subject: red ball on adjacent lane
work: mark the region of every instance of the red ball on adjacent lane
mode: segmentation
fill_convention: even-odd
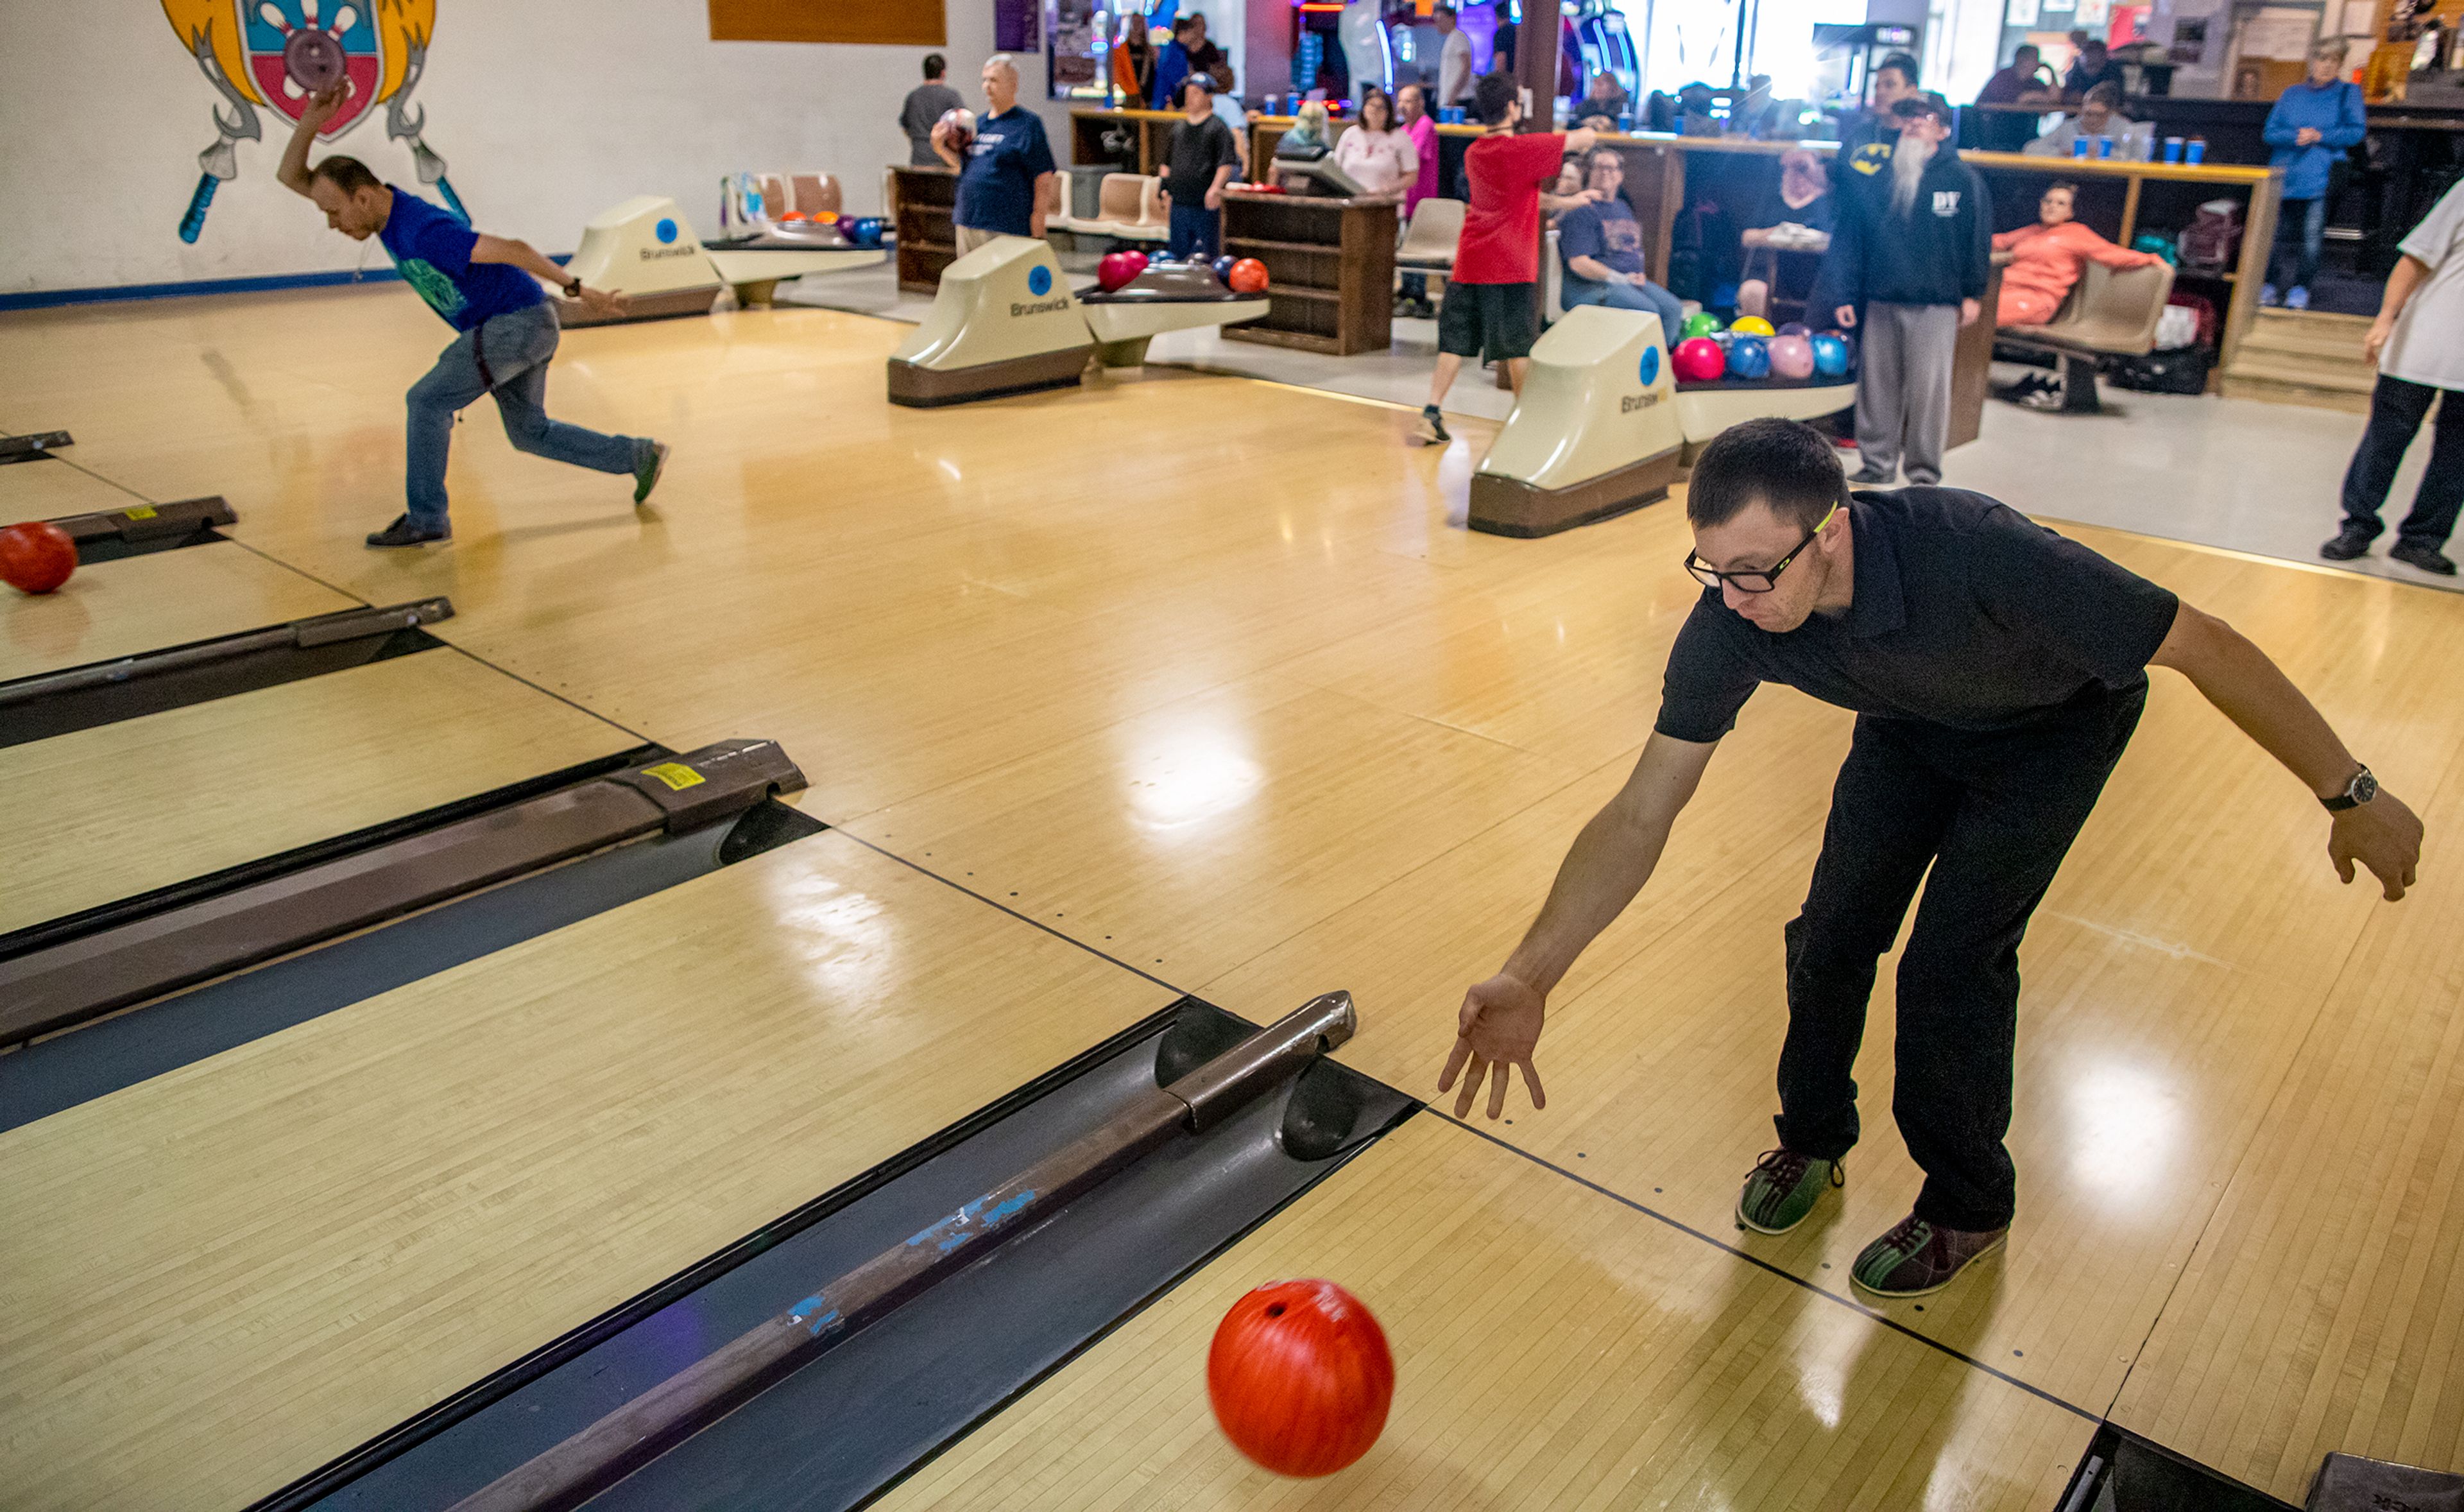
[[[1225,278],[1226,284],[1233,292],[1241,294],[1254,294],[1263,292],[1268,287],[1269,278],[1265,265],[1260,259],[1244,257],[1234,261]]]
[[[0,581],[32,595],[52,592],[71,579],[79,560],[74,541],[66,532],[49,522],[33,521],[0,527]]]

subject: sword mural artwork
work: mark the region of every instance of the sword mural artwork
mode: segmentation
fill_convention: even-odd
[[[336,141],[383,104],[388,138],[407,143],[421,183],[434,185],[455,214],[470,218],[446,176],[448,166],[424,141],[425,107],[413,113],[408,102],[423,74],[435,16],[435,0],[163,0],[166,19],[224,104],[211,110],[218,140],[199,154],[201,175],[178,229],[183,242],[198,241],[218,185],[237,175],[237,144],[262,140],[259,106],[296,123],[312,94],[347,78],[350,97],[319,135],[319,141]]]

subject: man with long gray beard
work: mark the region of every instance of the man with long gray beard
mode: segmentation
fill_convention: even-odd
[[[1845,199],[1821,282],[1837,300],[1832,312],[1841,328],[1856,328],[1862,342],[1856,427],[1861,466],[1851,481],[1861,486],[1888,484],[1903,463],[1908,483],[1938,483],[1949,421],[1954,353],[1960,329],[1978,319],[1990,266],[1990,197],[1982,181],[1948,144],[1951,113],[1938,98],[1921,95],[1901,99],[1892,108],[1901,131],[1889,164],[1889,184]]]

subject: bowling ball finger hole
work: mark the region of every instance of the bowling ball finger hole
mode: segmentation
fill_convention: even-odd
[[[1266,1316],[1277,1318],[1283,1316],[1286,1310],[1285,1306],[1279,1302],[1268,1306],[1265,1310]]]

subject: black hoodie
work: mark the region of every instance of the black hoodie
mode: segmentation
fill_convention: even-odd
[[[1908,213],[1893,213],[1889,164],[1858,192],[1841,196],[1838,227],[1819,281],[1837,303],[1955,304],[1967,299],[1982,299],[1987,285],[1991,250],[1991,195],[1980,176],[1946,142],[1927,164]]]

